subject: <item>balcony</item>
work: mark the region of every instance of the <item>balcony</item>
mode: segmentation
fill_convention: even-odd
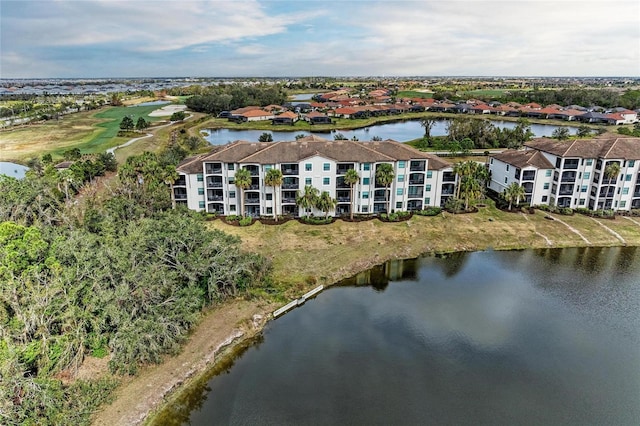
[[[224,197],[219,195],[214,195],[216,196],[209,196],[207,197],[207,201],[223,201],[224,199]]]
[[[350,197],[346,196],[348,197],[341,196],[343,197],[337,197],[336,199],[338,203],[350,203],[351,201]]]
[[[423,185],[425,180],[425,177],[423,173],[413,173],[415,174],[410,174],[409,180],[409,184],[412,185]]]
[[[561,182],[569,182],[574,183],[577,175],[576,172],[563,172],[562,175]]]
[[[577,159],[566,159],[564,160],[563,169],[565,169],[574,170],[578,168],[579,164],[579,160]]]
[[[337,167],[337,174],[340,175],[346,174],[346,172],[350,169],[354,169],[354,164],[338,164]]]
[[[455,174],[451,172],[444,172],[443,175],[443,182],[455,182],[456,178]]]
[[[181,200],[187,200],[187,195],[186,191],[175,191],[174,194],[174,198],[176,201]]]
[[[601,187],[599,194],[600,197],[610,198],[614,196],[615,194],[615,187],[613,186],[608,186],[606,187]]]
[[[350,185],[346,183],[344,177],[338,177],[336,180],[336,188],[350,188]]]
[[[260,204],[260,198],[258,197],[246,197],[245,200],[245,204]]]
[[[522,185],[526,194],[531,194],[533,191],[533,183],[529,182],[525,183],[522,184],[524,185]]]
[[[219,164],[214,164],[216,165],[210,164],[206,164],[205,167],[205,173],[208,174],[222,174],[222,166]]]
[[[282,174],[286,176],[294,175],[298,175],[299,173],[299,168],[297,164],[283,164],[281,167]]]
[[[408,198],[422,198],[424,194],[423,189],[422,187],[409,187],[408,194]]]
[[[222,188],[223,186],[223,185],[222,181],[207,181],[207,188]]]
[[[296,204],[296,200],[295,197],[283,197],[281,201],[282,204]]]
[[[564,184],[566,185],[560,185],[559,195],[572,195],[574,190],[574,185],[568,185]]]
[[[534,181],[535,179],[535,171],[531,171],[527,170],[529,171],[524,171],[522,174],[522,180],[525,181]]]
[[[422,171],[422,172],[426,171],[426,161],[411,161],[410,167],[410,171]]]
[[[282,186],[283,189],[297,189],[299,188],[299,184],[297,183],[283,183]]]
[[[174,187],[177,186],[186,186],[186,177],[184,176],[180,176],[174,183]]]

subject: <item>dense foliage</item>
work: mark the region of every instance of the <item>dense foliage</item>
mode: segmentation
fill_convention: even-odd
[[[56,377],[73,375],[87,355],[109,358],[111,372],[134,373],[140,364],[159,362],[164,354],[176,352],[205,307],[224,299],[255,291],[267,280],[269,264],[263,257],[241,252],[238,239],[218,231],[208,231],[201,215],[189,211],[172,209],[167,180],[175,179],[175,170],[154,154],[146,153],[138,157],[132,157],[120,168],[118,183],[112,186],[108,196],[86,195],[84,203],[68,203],[51,171],[40,176],[32,173],[23,180],[0,178],[1,201],[0,207],[0,424],[83,424],[113,386],[111,381],[74,382],[65,386]]]
[[[212,114],[217,114],[221,112],[235,109],[251,105],[266,106],[271,104],[280,105],[286,102],[287,96],[283,88],[277,85],[268,85],[246,86],[238,84],[231,85],[223,85],[207,87],[187,88],[176,89],[180,95],[189,94],[194,94],[184,102],[190,110]]]

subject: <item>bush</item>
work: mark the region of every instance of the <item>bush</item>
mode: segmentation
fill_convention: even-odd
[[[428,207],[425,209],[416,211],[413,213],[422,216],[435,216],[439,215],[442,211],[442,208],[433,206],[434,207]]]
[[[298,219],[302,223],[314,225],[323,225],[332,223],[335,219],[333,217],[329,217],[325,219],[324,217],[306,216],[304,216]]]
[[[248,226],[252,224],[253,222],[253,218],[251,217],[245,217],[239,220],[239,225],[242,226]]]

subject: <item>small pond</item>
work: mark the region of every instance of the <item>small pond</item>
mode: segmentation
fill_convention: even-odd
[[[18,164],[10,162],[0,162],[0,173],[11,177],[18,178],[23,178],[26,172],[29,168],[25,166]]]

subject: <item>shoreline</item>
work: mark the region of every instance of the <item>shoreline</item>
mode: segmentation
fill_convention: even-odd
[[[589,227],[594,225],[591,218],[569,217],[563,219],[584,232],[590,232],[589,245],[558,221],[547,221],[540,212],[534,215],[511,215],[491,222],[481,213],[441,218],[418,217],[404,223],[388,224],[367,222],[318,226],[302,225],[295,223],[272,226],[255,224],[250,227],[234,227],[219,221],[210,222],[212,227],[240,237],[245,250],[270,254],[274,261],[274,280],[288,278],[282,285],[287,299],[292,300],[320,284],[328,288],[349,277],[390,260],[414,258],[425,255],[464,251],[540,249],[547,248],[640,246],[640,224],[620,219],[609,225],[622,232],[618,227],[628,226],[623,243],[605,230],[599,233]],[[167,405],[177,399],[250,339],[256,338],[271,319],[271,312],[287,303],[235,300],[206,312],[178,356],[168,357],[163,364],[148,367],[138,376],[124,382],[114,393],[115,401],[101,409],[92,419],[93,425],[124,424],[151,424]],[[469,232],[469,222],[500,234],[500,244],[493,243],[483,236],[484,231],[467,233],[471,238],[456,237],[456,232]],[[334,239],[342,237],[349,250],[357,253],[355,258],[347,258],[337,250],[344,242],[335,241],[327,247],[316,249],[329,234]],[[299,270],[312,275],[318,266],[308,259],[321,260],[323,274],[317,282],[305,279],[308,275],[301,275]],[[523,225],[532,233],[531,239],[523,239],[517,235]],[[220,311],[236,313],[230,321],[221,321]],[[221,345],[240,328],[245,333],[231,340],[227,346]],[[289,246],[282,233],[295,235],[298,240]],[[165,379],[163,383],[149,374],[149,369]],[[200,348],[198,336],[204,336],[207,344]],[[445,240],[444,234],[452,234],[455,244]],[[253,321],[255,313],[262,316],[259,323]],[[535,233],[552,237],[551,243]],[[362,246],[370,249],[365,253],[357,252]],[[483,212],[493,217],[497,212],[492,210]],[[367,234],[361,241],[356,235]],[[270,240],[280,241],[281,248]],[[251,310],[242,309],[248,305],[254,306]],[[296,262],[300,256],[307,262]],[[183,356],[190,361],[186,365]],[[554,228],[553,234],[547,230]]]

